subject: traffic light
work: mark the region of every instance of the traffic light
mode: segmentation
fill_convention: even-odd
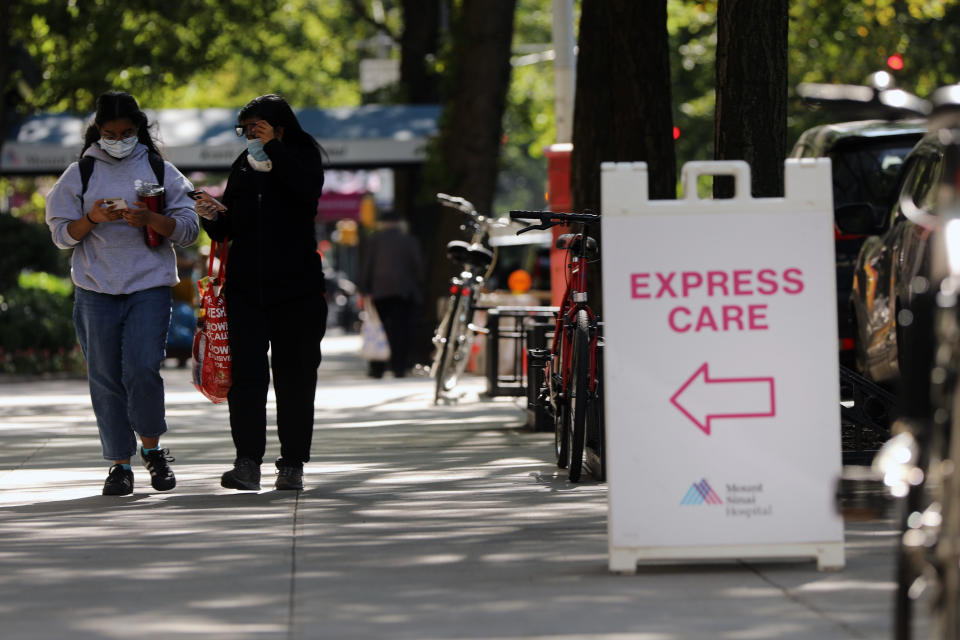
[[[904,62],[903,57],[899,54],[891,54],[887,59],[887,63],[888,67],[894,70],[898,71],[904,69]]]

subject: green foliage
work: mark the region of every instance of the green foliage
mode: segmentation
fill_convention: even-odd
[[[69,279],[44,272],[23,271],[19,274],[17,287],[5,289],[0,295],[0,373],[33,374],[56,372],[83,373],[85,365],[77,343],[72,316],[73,304],[73,286]]]
[[[959,78],[955,63],[960,45],[960,0],[864,0],[856,2],[839,2],[835,0],[792,0],[790,4],[788,103],[788,145],[792,145],[802,131],[812,125],[831,121],[830,113],[812,111],[793,98],[796,87],[800,82],[824,82],[862,84],[870,73],[883,69],[890,71],[901,88],[927,97],[937,86],[957,82]],[[713,131],[717,0],[668,0],[668,28],[671,39],[671,60],[676,123],[681,133],[676,145],[679,163],[713,158]],[[893,52],[902,55],[906,65],[899,71],[887,69],[886,60]]]
[[[21,270],[26,269],[51,272],[60,275],[65,275],[69,273],[66,254],[60,251],[52,244],[47,227],[22,220],[6,214],[0,214],[0,291],[16,286]]]
[[[68,278],[60,277],[44,272],[21,271],[18,278],[18,285],[20,289],[34,289],[44,291],[53,295],[58,295],[62,297],[67,297],[71,295],[73,290],[73,286],[72,281]]]
[[[18,106],[22,114],[36,110],[91,112],[96,96],[108,89],[128,90],[146,107],[235,107],[262,93],[280,92],[296,105],[322,106],[356,104],[359,99],[357,79],[359,26],[346,19],[342,3],[325,0],[146,0],[133,4],[120,0],[70,1],[25,0],[12,5],[10,42],[20,50],[21,59],[4,89],[16,87],[24,101]]]
[[[359,77],[359,61],[364,52],[363,44],[370,30],[350,19],[341,2],[318,0],[288,0],[282,3],[264,3],[264,16],[251,26],[233,24],[226,26],[211,44],[211,48],[224,52],[222,61],[190,75],[186,82],[143,93],[153,107],[228,107],[242,105],[255,96],[273,92],[279,93],[295,106],[328,107],[360,104]]]
[[[685,0],[668,0],[668,29],[670,44],[672,87],[672,98],[675,106],[674,123],[680,134],[676,144],[678,166],[693,160],[708,160],[713,158],[713,120],[715,104],[716,16],[717,0],[702,0],[698,2],[689,2]]]
[[[960,0],[866,0],[856,3],[838,3],[827,0],[805,0],[790,4],[790,91],[800,82],[822,82],[860,84],[874,71],[887,70],[893,75],[899,87],[925,97],[939,86],[959,81],[956,64],[960,42]],[[791,114],[790,126],[794,139],[804,128],[830,120],[830,113],[812,112],[799,106]],[[890,70],[886,64],[887,58],[894,53],[901,55],[904,61],[903,70]]]
[[[118,0],[21,0],[11,4],[12,77],[3,86],[6,95],[20,95],[19,113],[41,110],[91,111],[96,94],[110,88],[129,90],[147,107],[237,107],[259,94],[276,90],[298,106],[346,106],[376,99],[396,99],[400,95],[396,86],[362,97],[358,83],[360,59],[373,55],[397,55],[395,47],[380,52],[372,19],[380,20],[395,38],[402,30],[402,11],[397,0],[295,0],[144,0],[135,4]],[[903,70],[893,72],[900,86],[925,97],[937,86],[958,80],[955,64],[960,44],[960,0],[793,0],[790,4],[789,91],[802,81],[861,83],[868,74],[883,67],[888,55],[899,52],[906,62]],[[679,162],[713,157],[714,74],[717,0],[667,0],[675,123],[680,132],[676,150]],[[547,60],[514,68],[508,98],[497,208],[541,206],[546,173],[541,149],[554,141],[553,68]],[[551,0],[518,0],[514,44],[518,56],[532,51],[523,45],[550,45],[552,21]],[[789,145],[803,129],[830,117],[807,109],[791,97],[789,109]],[[433,63],[438,73],[449,73],[449,38]],[[460,4],[452,1],[451,10],[457,13]]]
[[[90,111],[99,92],[112,88],[123,89],[139,96],[174,87],[199,70],[216,68],[224,63],[229,49],[223,47],[236,32],[253,26],[264,19],[280,0],[249,2],[238,0],[185,0],[178,2],[147,0],[133,4],[119,0],[98,0],[94,2],[52,2],[41,0],[26,0],[14,4],[11,13],[11,40],[29,55],[29,63],[15,70],[13,81],[25,94],[27,109]]]
[[[43,194],[51,188],[55,180],[50,177],[28,177],[6,176],[0,178],[0,203],[4,198],[9,206],[9,213],[23,221],[44,224],[45,202]]]
[[[543,149],[556,141],[554,105],[554,69],[549,60],[545,58],[541,61],[513,67],[507,99],[507,107],[504,119],[504,142],[500,160],[501,168],[494,205],[494,213],[503,213],[510,209],[539,209],[545,206],[544,195],[547,177],[546,166]],[[519,0],[515,21],[514,48],[516,53],[522,54],[541,45],[543,50],[549,49],[552,38],[552,17],[551,0]]]
[[[60,348],[71,348],[75,342],[75,335],[72,319],[72,297],[35,288],[27,289],[11,289],[0,294],[0,343],[6,351],[31,348],[56,350]]]

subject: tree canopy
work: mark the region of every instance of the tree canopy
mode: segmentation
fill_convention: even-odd
[[[354,18],[341,1],[293,0],[185,0],[178,2],[147,0],[133,4],[119,0],[76,1],[13,0],[6,34],[0,34],[13,62],[2,81],[9,116],[41,110],[86,112],[92,110],[97,95],[110,88],[129,91],[148,107],[184,107],[237,106],[264,92],[280,92],[297,105],[338,106],[359,104],[361,97],[357,80],[359,60],[375,30]]]
[[[795,87],[802,82],[863,83],[870,73],[883,69],[889,71],[900,87],[924,97],[940,86],[960,81],[955,62],[960,44],[960,0],[863,0],[855,2],[839,2],[835,0],[791,0],[789,12],[788,83],[788,144],[792,144],[803,130],[811,125],[829,121],[830,114],[812,111],[795,100]],[[717,36],[717,0],[668,0],[668,27],[671,37],[671,66],[676,114],[675,122],[681,134],[676,144],[679,162],[713,158],[713,123],[715,88],[714,74]],[[896,53],[903,68],[888,67],[888,58]]]
[[[144,0],[135,4],[118,0],[8,0],[0,8],[0,83],[4,96],[3,122],[36,111],[92,111],[95,96],[109,88],[129,90],[147,107],[238,107],[255,95],[277,90],[297,106],[348,106],[383,97],[401,99],[401,94],[387,92],[364,96],[359,87],[360,61],[366,57],[399,57],[396,45],[403,36],[403,8],[412,0]],[[793,0],[790,4],[789,95],[800,81],[861,83],[868,74],[885,66],[890,55],[900,55],[902,69],[889,69],[901,87],[926,96],[937,86],[959,80],[954,64],[960,44],[960,0]],[[542,147],[554,141],[553,78],[549,56],[529,56],[549,50],[551,35],[551,0],[518,0],[514,39],[514,71],[507,98],[500,184],[500,201],[511,206],[542,205],[543,179]],[[717,0],[668,0],[674,122],[678,128],[677,161],[712,158]],[[788,106],[789,144],[802,129],[827,117],[805,108],[792,98]],[[442,76],[451,33],[441,24],[441,51],[428,62]],[[438,0],[445,11],[459,7],[463,0]]]

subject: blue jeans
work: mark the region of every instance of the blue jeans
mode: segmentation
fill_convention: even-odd
[[[75,291],[74,322],[78,338],[87,363],[91,399],[99,430],[104,460],[122,460],[133,457],[137,450],[136,434],[146,437],[157,437],[166,432],[163,380],[158,372],[165,357],[166,341],[171,312],[171,288],[159,287],[123,295],[112,295],[93,292],[76,287]]]

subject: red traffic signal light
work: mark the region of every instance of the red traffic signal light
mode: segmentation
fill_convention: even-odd
[[[891,69],[896,70],[900,70],[904,68],[904,61],[901,55],[897,54],[891,54],[887,59],[887,64]]]

